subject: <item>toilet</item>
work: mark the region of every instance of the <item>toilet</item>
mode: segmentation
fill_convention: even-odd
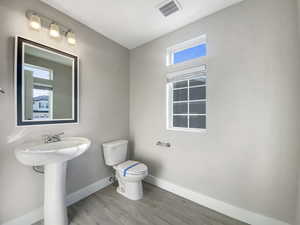
[[[104,154],[105,164],[109,166],[112,166],[115,171],[116,176],[118,183],[117,192],[129,199],[134,200],[139,200],[143,198],[143,190],[142,181],[148,174],[148,169],[146,165],[140,162],[131,160],[127,160],[127,154],[128,140],[118,140],[113,142],[103,143],[103,150]]]

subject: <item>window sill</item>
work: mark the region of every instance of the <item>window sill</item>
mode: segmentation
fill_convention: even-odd
[[[206,129],[200,129],[184,128],[167,128],[168,131],[174,131],[185,132],[200,133],[207,134],[208,132],[208,130]]]

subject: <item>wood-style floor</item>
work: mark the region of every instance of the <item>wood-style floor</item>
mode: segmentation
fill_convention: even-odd
[[[115,187],[110,186],[69,207],[68,211],[70,223],[70,225],[245,225],[245,223],[240,222],[226,216],[220,214],[190,201],[160,189],[149,184],[144,184],[144,198],[139,201],[132,201],[125,198],[116,192]],[[34,225],[42,224],[40,222]]]

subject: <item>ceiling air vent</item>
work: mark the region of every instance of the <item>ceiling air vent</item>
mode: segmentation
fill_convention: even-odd
[[[181,8],[180,3],[175,0],[169,0],[162,3],[162,4],[158,6],[159,11],[166,17],[180,10]]]

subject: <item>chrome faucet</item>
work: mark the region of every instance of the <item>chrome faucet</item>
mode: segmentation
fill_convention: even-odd
[[[64,132],[61,133],[53,135],[47,135],[43,136],[44,143],[46,144],[50,143],[59,142],[61,141],[61,136],[64,135]]]

